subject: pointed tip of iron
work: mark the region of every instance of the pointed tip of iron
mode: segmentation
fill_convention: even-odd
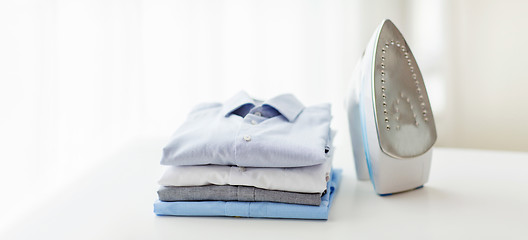
[[[391,20],[387,18],[388,19],[383,19],[381,23],[378,25],[377,32],[378,38],[382,31],[383,32],[387,32],[385,31],[394,32],[399,32],[399,30]],[[400,34],[401,36],[401,33]]]
[[[394,23],[389,19],[384,19],[381,24],[382,28],[387,26],[388,27],[396,28],[397,29]]]
[[[381,25],[390,24],[388,23],[393,24],[391,20],[387,18],[387,19],[382,20]]]

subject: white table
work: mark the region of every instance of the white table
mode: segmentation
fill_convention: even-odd
[[[0,239],[245,239],[366,239],[512,239],[528,239],[528,153],[519,153],[435,148],[432,170],[430,179],[423,189],[385,197],[375,195],[370,182],[357,182],[351,159],[343,162],[344,176],[327,221],[234,218],[226,217],[158,217],[152,213],[152,204],[156,197],[156,182],[163,169],[157,165],[163,141],[142,139],[133,142],[119,153],[108,158],[107,163],[48,203],[7,232]],[[352,156],[349,154],[336,152],[336,156]]]

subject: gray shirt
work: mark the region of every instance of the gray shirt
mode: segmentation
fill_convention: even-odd
[[[161,186],[158,191],[159,201],[233,201],[256,202],[275,202],[318,206],[321,202],[321,193],[302,193],[281,191],[267,190],[253,187],[241,186],[219,185],[209,185],[205,186],[181,187],[169,187]]]

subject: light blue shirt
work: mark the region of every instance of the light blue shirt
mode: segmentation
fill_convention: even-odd
[[[299,205],[293,204],[266,202],[249,202],[203,201],[175,202],[164,202],[158,201],[154,203],[154,212],[158,215],[191,216],[235,216],[244,217],[267,218],[281,218],[304,219],[328,219],[328,215],[331,204],[339,185],[341,177],[341,170],[332,170],[332,177],[327,186],[327,193],[323,195],[319,206]]]
[[[203,165],[207,164],[226,165],[233,165],[247,167],[294,167],[309,166],[324,163],[327,157],[329,142],[331,116],[330,111],[330,104],[324,104],[306,107],[290,94],[280,95],[263,102],[252,99],[246,92],[240,92],[224,103],[212,103],[200,104],[193,109],[184,123],[173,135],[169,143],[163,150],[162,165]]]

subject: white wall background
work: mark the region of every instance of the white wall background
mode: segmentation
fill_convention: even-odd
[[[372,32],[384,17],[392,19],[404,34],[419,62],[433,105],[439,137],[437,146],[528,151],[526,97],[528,79],[524,67],[528,50],[526,46],[528,15],[528,3],[521,1],[390,0],[274,1],[208,1],[54,0],[0,1],[0,182],[2,188],[0,226],[38,202],[42,201],[94,167],[131,139],[141,137],[167,137],[184,120],[185,115],[194,104],[204,101],[222,101],[242,88],[262,99],[284,92],[293,92],[306,104],[328,101],[334,104],[335,126],[344,126],[343,100],[349,76]],[[340,129],[340,141],[348,141],[347,129]],[[145,164],[157,164],[158,159],[148,159]],[[32,192],[26,191],[25,186],[34,186]]]

